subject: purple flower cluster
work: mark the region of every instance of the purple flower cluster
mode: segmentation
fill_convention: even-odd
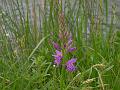
[[[53,45],[56,50],[61,50],[59,45],[58,44],[58,43],[53,42]]]
[[[55,60],[54,63],[55,64],[58,66],[60,65],[61,61],[61,60],[63,57],[62,52],[61,52],[57,50],[56,49],[56,53],[57,54],[53,55]]]
[[[75,71],[76,67],[74,66],[74,62],[75,63],[77,59],[75,58],[73,58],[66,63],[67,69],[69,71]]]
[[[65,51],[64,54],[67,55],[65,54],[70,53],[76,50],[76,47],[73,47],[73,44],[72,35],[67,31],[62,35],[61,31],[59,34],[59,39],[62,40],[63,40],[61,46],[57,43],[54,42],[52,43],[54,48],[56,49],[56,52],[54,56],[53,54],[55,61],[54,59],[54,64],[58,66],[61,64],[63,57],[63,52],[61,51]],[[71,58],[73,59],[68,60],[65,65],[67,70],[67,71],[71,72],[76,70],[76,69],[75,65],[74,65],[77,59],[75,58]]]
[[[66,44],[67,48],[66,46],[67,50],[67,52],[72,52],[76,50],[76,47],[72,47],[73,43],[72,36],[70,35],[68,39],[68,42]]]

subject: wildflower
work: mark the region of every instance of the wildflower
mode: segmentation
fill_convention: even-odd
[[[75,71],[76,67],[74,65],[75,61],[76,63],[76,58],[73,58],[67,62],[66,65],[67,70],[71,72],[74,71]]]
[[[55,67],[55,65],[52,66]]]
[[[53,42],[53,45],[56,50],[56,52],[54,56],[53,54],[55,61],[54,59],[54,64],[58,66],[61,64],[65,65],[64,64],[64,63],[61,63],[63,56],[62,52],[60,51],[63,50],[64,51],[64,55],[65,57],[67,53],[68,54],[71,55],[67,52],[72,52],[77,49],[75,48],[77,47],[73,47],[73,44],[72,33],[71,33],[66,29],[69,29],[65,26],[67,26],[65,22],[64,13],[61,12],[59,15],[58,21],[59,25],[59,29],[58,38],[59,39],[61,44],[60,45],[57,43]],[[75,60],[77,59],[73,58],[69,60],[68,60],[66,64],[65,64],[67,71],[70,71],[71,72],[76,70],[76,66],[75,68],[74,63],[77,61]],[[65,60],[65,61],[62,62],[65,62],[66,61],[66,58],[62,60]],[[53,35],[52,33],[51,35]]]
[[[71,38],[68,42],[68,46],[71,45],[73,40]]]
[[[68,52],[72,52],[76,50],[76,47],[72,47],[73,43],[72,36],[71,33],[68,39],[67,46],[67,50]]]
[[[60,48],[58,44],[58,43],[53,42],[53,45],[56,50],[60,50]]]
[[[72,52],[76,50],[76,47],[72,47],[74,48],[70,48],[69,47],[68,52]]]
[[[57,64],[55,65],[59,66],[61,62],[61,60],[63,57],[62,52],[61,52],[57,50],[56,49],[56,53],[57,54],[53,55],[55,59],[54,64]]]

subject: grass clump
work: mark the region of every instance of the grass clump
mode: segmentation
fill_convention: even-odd
[[[120,90],[119,82],[120,84],[120,69],[119,71],[120,63],[120,32],[118,27],[115,26],[119,23],[119,16],[116,15],[116,8],[115,4],[112,5],[111,14],[109,13],[110,9],[109,0],[58,0],[60,1],[54,0],[44,0],[43,2],[40,0],[32,0],[34,1],[26,0],[1,0],[2,5],[0,9],[0,82],[0,90]],[[63,61],[65,61],[62,65],[56,66],[54,62],[55,58],[51,55],[54,55],[56,50],[53,45],[53,41],[58,42],[63,47],[64,47],[59,38],[59,32],[65,39],[68,35],[64,32],[69,32],[72,36],[72,42],[75,44],[70,44],[76,47],[76,51],[72,53],[67,53],[63,51],[65,55]],[[72,59],[70,58],[77,58],[75,65],[75,71],[71,72],[66,70],[66,60]],[[60,39],[64,42],[66,40]],[[55,56],[59,59],[58,55]],[[73,68],[73,63],[71,64]]]

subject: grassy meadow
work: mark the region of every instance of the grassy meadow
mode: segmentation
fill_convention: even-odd
[[[43,0],[44,3],[39,0],[1,0],[0,13],[0,90],[120,90],[120,28],[115,26],[120,23],[120,16],[116,15],[117,7],[115,3],[110,6],[110,0]],[[77,59],[72,62],[68,63],[69,59]],[[57,55],[57,50],[59,51]],[[60,63],[57,61],[59,59]],[[71,51],[68,50],[71,49]]]

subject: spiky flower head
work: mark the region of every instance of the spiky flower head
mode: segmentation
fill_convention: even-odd
[[[67,62],[65,65],[67,70],[67,71],[72,72],[76,70],[76,66],[74,65],[77,59],[75,58],[73,58],[67,61],[66,59],[63,59],[63,57],[64,57],[68,54],[73,52],[74,51],[76,50],[76,47],[74,47],[73,42],[74,41],[72,37],[72,33],[70,32],[66,26],[67,26],[65,22],[64,14],[62,11],[59,15],[58,22],[59,20],[59,30],[58,37],[59,43],[54,42],[52,43],[54,48],[56,49],[56,52],[54,56],[53,54],[55,61],[54,59],[54,64],[58,66],[61,64],[64,64],[64,62],[68,61]],[[69,54],[71,55],[73,54]]]

